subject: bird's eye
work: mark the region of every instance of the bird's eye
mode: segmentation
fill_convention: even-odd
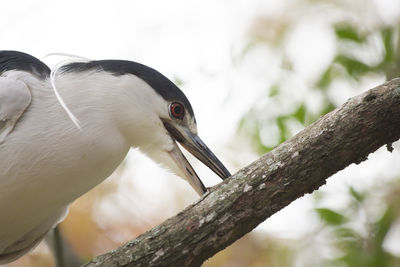
[[[173,117],[177,119],[183,119],[185,110],[182,104],[177,102],[174,102],[170,104],[170,113],[172,116]]]

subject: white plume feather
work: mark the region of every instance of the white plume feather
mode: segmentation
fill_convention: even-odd
[[[69,57],[69,59],[66,59],[61,61],[54,66],[51,70],[50,77],[50,81],[55,95],[58,101],[67,114],[74,124],[80,131],[81,129],[80,122],[70,110],[65,103],[63,99],[59,93],[57,88],[56,85],[56,77],[59,70],[63,65],[70,63],[79,61],[83,62],[90,61],[90,59],[83,57],[65,53],[50,53],[45,56],[45,58],[47,57],[54,56],[58,56]]]

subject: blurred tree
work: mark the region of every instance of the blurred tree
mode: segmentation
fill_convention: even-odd
[[[270,237],[259,233],[252,233],[245,236],[233,244],[228,248],[222,251],[204,263],[203,267],[211,267],[215,266],[226,267],[237,267],[246,266],[261,267],[265,266],[276,267],[293,266],[295,261],[296,246],[298,246],[299,241],[278,239],[274,237]]]
[[[285,7],[279,14],[257,18],[250,32],[250,40],[243,50],[241,56],[234,61],[238,66],[254,53],[259,57],[269,58],[271,54],[275,54],[275,59],[267,68],[278,68],[277,74],[272,85],[267,87],[268,93],[258,99],[243,118],[239,126],[239,132],[251,137],[253,145],[260,154],[265,153],[320,117],[332,110],[342,102],[335,101],[335,96],[341,93],[335,85],[339,80],[351,84],[352,89],[348,86],[346,95],[353,95],[357,92],[355,88],[360,88],[364,79],[371,77],[381,77],[381,81],[400,76],[400,44],[398,37],[400,30],[400,18],[388,21],[378,13],[375,1],[353,1],[349,2],[337,0],[325,1],[316,1],[300,0],[287,3]],[[304,45],[310,45],[325,36],[317,36],[305,43],[300,43],[293,54],[287,44],[298,34],[298,26],[303,24],[320,24],[316,28],[323,27],[324,31],[330,32],[334,37],[328,40],[332,55],[325,55],[327,62],[319,62],[317,73],[305,76],[297,57],[299,53],[306,54],[300,58],[319,61],[311,57],[320,50],[325,51],[325,47],[316,47],[312,50],[308,50]],[[255,73],[268,71],[264,69],[256,70]],[[260,77],[260,81],[268,85],[267,81]],[[370,10],[369,14],[362,14],[366,10]],[[267,48],[260,50],[259,46]],[[310,30],[309,26],[305,29]]]
[[[264,154],[343,102],[341,95],[349,97],[363,89],[365,81],[370,80],[382,81],[400,76],[400,19],[398,10],[396,17],[386,18],[384,13],[378,12],[379,1],[349,1],[331,0],[321,1],[299,0],[286,3],[280,13],[260,17],[255,20],[250,32],[250,38],[239,57],[233,62],[239,67],[255,55],[262,58],[274,58],[265,70],[265,66],[253,66],[253,72],[267,74],[270,69],[277,68],[271,84],[263,77],[257,78],[266,84],[266,92],[260,96],[243,117],[237,130],[240,134],[251,138],[252,145],[259,154]],[[324,235],[323,241],[331,240],[327,246],[316,237],[306,237],[296,242],[305,244],[298,249],[286,247],[292,256],[289,263],[285,257],[280,266],[400,266],[400,258],[389,253],[384,246],[384,241],[389,238],[389,231],[399,225],[399,197],[400,183],[382,188],[377,188],[372,192],[359,193],[353,188],[348,189],[351,200],[348,208],[337,210],[316,207],[315,211],[322,225],[314,236]],[[327,38],[328,46],[332,47],[331,55],[325,55],[326,61],[319,62],[318,70],[310,76],[304,75],[304,71],[297,61],[296,53],[304,53],[303,60],[309,58],[313,60],[312,54],[319,51],[304,49],[304,43],[300,43],[294,54],[287,45],[296,35],[301,24],[318,24],[333,38]],[[367,204],[375,194],[383,195],[385,202],[379,206]],[[268,254],[267,249],[259,257],[264,259],[265,266],[276,266],[263,256]],[[328,259],[321,251],[324,245],[330,251]],[[310,239],[320,245],[311,245],[307,243]],[[363,233],[359,230],[360,219],[363,226]],[[313,47],[316,49],[325,51],[324,47]],[[257,266],[248,261],[246,266]],[[315,36],[316,43],[322,36]],[[310,45],[314,40],[310,39],[306,44]],[[226,256],[231,248],[223,252]],[[311,256],[304,259],[301,254]],[[316,253],[315,249],[322,253]]]
[[[335,251],[330,259],[322,259],[323,266],[346,266],[350,267],[361,266],[374,267],[395,266],[399,266],[400,262],[400,257],[393,255],[386,250],[385,245],[385,240],[388,241],[390,230],[397,226],[400,216],[400,179],[395,182],[384,186],[377,191],[380,193],[372,192],[365,192],[361,193],[350,187],[349,190],[350,199],[348,207],[337,211],[326,208],[317,208],[316,211],[323,226],[319,234],[327,235],[326,240],[330,240],[328,244]],[[380,205],[376,204],[380,201]]]

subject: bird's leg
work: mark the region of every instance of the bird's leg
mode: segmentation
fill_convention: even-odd
[[[51,250],[55,259],[57,267],[77,267],[82,265],[83,263],[79,257],[73,250],[66,239],[62,235],[58,225],[47,234],[45,239]]]

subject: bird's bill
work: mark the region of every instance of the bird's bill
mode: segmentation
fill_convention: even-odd
[[[197,134],[191,133],[188,129],[178,126],[176,127],[167,122],[164,122],[165,127],[173,138],[178,142],[187,150],[223,179],[225,179],[231,176],[229,172],[225,167],[218,159],[214,154],[204,143]],[[182,160],[182,163],[177,163],[181,169],[186,175],[186,177],[191,177],[194,179],[192,174],[195,174],[197,180],[201,183],[200,179],[198,177],[195,173],[193,169],[188,162],[181,152],[179,151],[181,155],[180,159]],[[175,151],[175,156],[179,152]],[[197,192],[199,190],[191,184],[195,188]],[[178,146],[175,148],[179,150]]]
[[[219,160],[215,155],[206,145],[199,137],[197,134],[193,134],[189,132],[186,136],[188,137],[181,142],[180,142],[182,146],[208,167],[219,176],[223,180],[231,176],[230,172],[226,168]]]
[[[188,161],[175,142],[174,143],[174,148],[169,153],[174,162],[189,183],[192,187],[200,196],[204,194],[207,190],[202,182]]]

